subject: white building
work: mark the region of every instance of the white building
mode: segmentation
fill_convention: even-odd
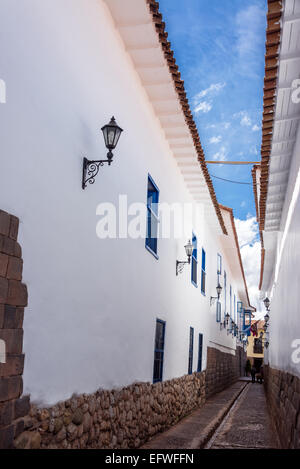
[[[299,129],[300,111],[300,46],[299,42],[300,26],[300,3],[296,0],[287,0],[283,2],[269,2],[264,100],[262,159],[261,166],[255,169],[257,209],[262,242],[261,289],[261,298],[270,298],[270,317],[268,331],[269,348],[265,352],[265,360],[269,367],[269,400],[273,416],[283,445],[287,447],[300,447],[300,437],[296,430],[299,405],[297,398],[299,391],[300,363],[300,323],[299,319],[300,283],[300,242],[299,238],[300,228],[300,133]]]
[[[20,221],[19,237],[24,259],[23,281],[27,284],[29,297],[24,323],[24,393],[31,395],[31,402],[47,407],[70,398],[71,394],[94,393],[100,388],[111,390],[141,382],[173,380],[207,368],[207,349],[219,352],[231,368],[230,380],[236,379],[238,334],[222,326],[226,312],[241,327],[238,305],[251,309],[231,210],[218,205],[206,166],[204,155],[177,66],[155,1],[133,0],[62,0],[26,1],[11,0],[0,5],[0,27],[3,39],[0,44],[1,78],[6,82],[6,103],[0,106],[1,171],[0,176],[1,209],[18,217]],[[118,210],[126,195],[128,207],[133,203],[148,204],[149,210],[158,197],[159,204],[188,204],[199,217],[187,216],[185,226],[187,232],[178,239],[173,237],[145,242],[145,233],[136,239],[126,236],[126,231],[119,233],[119,219],[116,238],[100,239],[96,233],[103,215],[100,204],[109,203]],[[93,185],[81,186],[83,157],[93,160],[105,159],[106,151],[100,129],[113,115],[123,130],[111,166],[102,166]],[[192,263],[176,276],[176,261],[186,261],[185,246],[189,238],[193,243]],[[156,368],[154,364],[155,335],[158,330],[164,333],[164,341],[157,345]],[[219,305],[214,299],[218,280],[223,288]],[[136,213],[130,212],[128,219],[131,223]],[[160,226],[166,221],[161,214]]]

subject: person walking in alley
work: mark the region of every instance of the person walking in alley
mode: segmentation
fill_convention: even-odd
[[[256,368],[253,366],[252,365],[251,371],[252,383],[256,383],[255,382]]]

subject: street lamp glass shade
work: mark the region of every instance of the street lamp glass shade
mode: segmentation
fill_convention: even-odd
[[[189,240],[187,245],[185,245],[186,254],[189,259],[192,255],[193,251],[193,246],[190,240]]]
[[[226,324],[228,324],[230,316],[228,312],[225,317],[226,321]]]
[[[267,323],[268,322],[270,317],[268,313],[264,316],[265,323],[266,322]]]
[[[222,287],[219,283],[217,287],[216,287],[218,298],[218,300],[222,292]]]
[[[112,150],[116,147],[119,140],[121,134],[123,130],[118,126],[116,122],[114,117],[113,116],[109,124],[105,125],[101,130],[102,130],[105,142],[106,148],[111,151]]]
[[[263,301],[266,308],[267,309],[268,309],[270,305],[270,301],[267,296]]]

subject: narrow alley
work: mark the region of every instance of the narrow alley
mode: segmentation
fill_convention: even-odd
[[[203,408],[192,413],[174,427],[150,440],[143,448],[148,449],[254,449],[273,449],[278,447],[271,425],[268,413],[263,385],[241,379],[223,391],[208,399]]]

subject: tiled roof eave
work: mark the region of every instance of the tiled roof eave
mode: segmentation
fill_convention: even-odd
[[[262,130],[261,163],[260,194],[260,199],[258,203],[257,213],[260,232],[263,232],[265,228],[266,204],[269,175],[269,163],[271,152],[276,102],[275,101],[277,90],[277,79],[279,66],[278,62],[279,50],[281,38],[282,0],[268,0],[267,26],[266,37],[265,71],[264,86]]]

